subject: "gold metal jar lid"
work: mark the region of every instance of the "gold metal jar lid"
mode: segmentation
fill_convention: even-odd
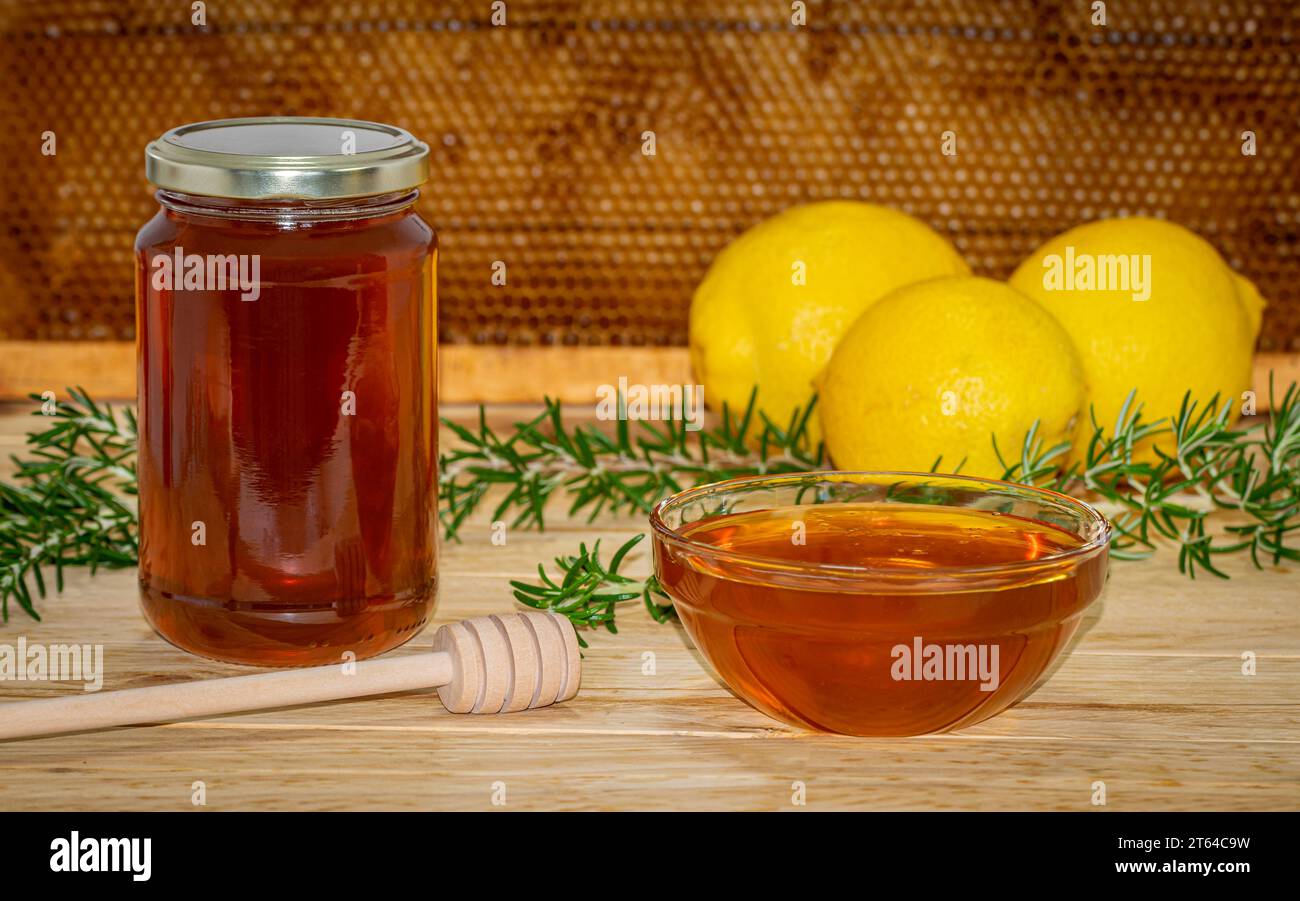
[[[294,117],[264,117],[206,121],[171,129],[146,147],[146,175],[151,182],[164,189],[191,194],[240,199],[329,199],[367,196],[411,189],[428,179],[428,147],[401,128],[359,120]]]

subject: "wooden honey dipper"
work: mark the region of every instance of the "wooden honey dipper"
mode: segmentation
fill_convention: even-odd
[[[442,626],[435,635],[432,653],[274,672],[22,702],[0,705],[0,740],[176,720],[437,687],[442,704],[453,713],[501,713],[541,707],[572,698],[579,688],[581,669],[576,632],[569,620],[555,613],[529,612],[508,615],[480,617]]]

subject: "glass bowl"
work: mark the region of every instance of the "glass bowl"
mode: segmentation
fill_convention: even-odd
[[[660,502],[651,514],[655,575],[672,599],[685,629],[725,684],[757,709],[779,720],[817,730],[864,736],[913,735],[966,727],[992,716],[1024,697],[1060,655],[1105,583],[1111,525],[1090,505],[1055,492],[990,479],[900,472],[816,472],[739,478],[688,489]]]

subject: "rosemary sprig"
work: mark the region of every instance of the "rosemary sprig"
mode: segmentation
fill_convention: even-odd
[[[616,634],[615,605],[641,597],[653,620],[662,623],[676,616],[671,603],[660,604],[654,598],[668,598],[652,575],[639,581],[622,575],[617,571],[627,555],[646,535],[638,534],[623,544],[605,566],[599,559],[600,541],[596,542],[589,551],[584,542],[576,555],[556,558],[555,563],[564,576],[561,581],[555,582],[547,575],[544,565],[538,565],[539,584],[511,580],[516,599],[528,606],[552,611],[566,616],[579,628],[605,627],[608,632]],[[579,644],[584,648],[589,645],[578,633]]]
[[[83,389],[68,389],[72,400],[59,402],[32,395],[43,407],[33,414],[50,420],[48,427],[30,433],[25,440],[31,456],[12,459],[16,470],[11,483],[0,483],[0,617],[7,623],[11,599],[34,619],[41,619],[33,604],[33,590],[43,598],[47,592],[43,568],[54,567],[56,590],[62,591],[66,566],[90,565],[92,573],[102,566],[111,568],[128,567],[137,563],[137,514],[131,496],[135,494],[136,421],[129,407],[119,415],[109,404],[96,404]]]
[[[1293,383],[1279,401],[1270,375],[1270,413],[1265,421],[1241,428],[1228,426],[1231,407],[1216,396],[1202,405],[1186,394],[1176,415],[1145,423],[1142,406],[1131,391],[1110,433],[1091,416],[1092,433],[1082,458],[1064,464],[1071,448],[1067,442],[1044,448],[1037,424],[1026,435],[1019,460],[1009,462],[997,451],[1006,470],[1003,478],[1083,497],[1104,507],[1117,532],[1110,551],[1119,559],[1150,557],[1159,538],[1177,544],[1179,571],[1194,579],[1200,570],[1227,579],[1214,558],[1246,551],[1256,569],[1300,558],[1300,548],[1288,544],[1300,528],[1300,389]],[[1246,522],[1228,521],[1217,534],[1210,529],[1208,517],[1217,510],[1233,511]],[[1136,450],[1158,439],[1155,462],[1134,459]]]
[[[589,523],[604,511],[648,513],[657,501],[685,487],[742,475],[809,471],[824,467],[823,447],[810,448],[808,424],[816,402],[795,411],[783,427],[756,409],[756,394],[752,392],[746,407],[739,417],[725,404],[717,427],[691,432],[682,420],[617,422],[611,434],[588,422],[569,428],[563,421],[562,403],[547,398],[544,411],[531,421],[518,423],[510,437],[501,438],[487,425],[485,410],[480,407],[477,431],[443,417],[442,421],[464,444],[440,458],[440,514],[446,538],[456,539],[464,521],[478,509],[493,486],[505,486],[506,492],[493,509],[492,521],[508,521],[512,528],[544,528],[544,507],[557,490],[571,498],[569,517],[585,512]]]

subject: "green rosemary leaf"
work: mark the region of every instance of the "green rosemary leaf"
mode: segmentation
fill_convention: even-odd
[[[67,564],[115,568],[134,565],[137,559],[137,520],[134,506],[125,500],[136,493],[134,462],[136,447],[135,415],[129,410],[119,413],[109,404],[96,403],[83,388],[65,389],[69,400],[48,403],[40,395],[32,395],[41,424],[26,436],[26,457],[12,456],[15,473],[10,484],[0,485],[0,616],[7,621],[10,599],[37,620],[31,585],[42,598],[48,592],[43,567],[54,565],[56,590],[63,591]]]
[[[627,555],[639,542],[645,538],[645,533],[637,535],[622,545],[611,559],[608,568],[609,573],[613,574],[617,572],[619,567]]]

